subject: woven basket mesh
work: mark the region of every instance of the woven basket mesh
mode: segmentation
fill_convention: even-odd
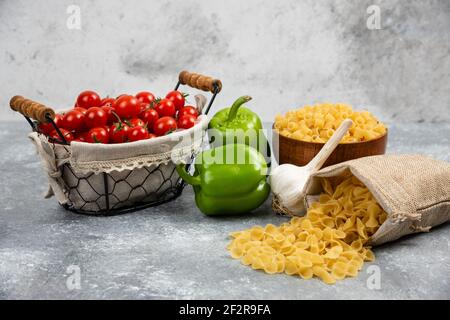
[[[67,205],[68,209],[72,209],[84,211],[97,212],[112,210],[131,207],[140,204],[160,203],[172,199],[181,193],[183,185],[177,172],[175,164],[170,163],[140,168],[118,172],[96,174],[92,173],[84,174],[75,172],[69,164],[64,164],[62,170],[62,178],[65,187],[64,190],[69,200]]]

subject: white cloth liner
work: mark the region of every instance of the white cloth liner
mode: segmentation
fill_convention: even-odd
[[[71,149],[70,164],[75,171],[84,173],[91,172],[99,173],[106,172],[129,170],[162,163],[177,162],[184,159],[200,149],[208,123],[207,116],[201,115],[197,120],[195,126],[189,129],[178,131],[162,137],[128,143],[118,144],[92,144],[80,142],[72,142]]]

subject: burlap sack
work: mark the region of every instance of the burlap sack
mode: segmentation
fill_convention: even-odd
[[[383,155],[362,158],[345,162],[332,166],[324,168],[312,176],[307,185],[306,190],[305,204],[307,208],[316,200],[321,191],[320,178],[338,179],[352,175],[358,178],[369,189],[380,205],[388,213],[388,218],[371,238],[370,245],[379,245],[386,242],[393,241],[403,236],[418,232],[427,232],[433,227],[450,220],[450,164],[446,162],[419,155]]]

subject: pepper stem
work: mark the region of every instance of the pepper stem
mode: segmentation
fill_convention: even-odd
[[[180,176],[183,180],[189,184],[194,185],[199,185],[201,184],[200,177],[196,176],[191,176],[186,170],[186,165],[184,164],[178,164],[176,168],[177,171]]]
[[[236,117],[238,110],[241,106],[243,104],[251,100],[253,98],[249,96],[242,96],[236,100],[231,107],[228,116],[228,121],[231,121]]]

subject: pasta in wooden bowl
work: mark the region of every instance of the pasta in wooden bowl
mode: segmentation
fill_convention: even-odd
[[[343,120],[347,118],[352,120],[353,124],[338,146],[323,166],[327,166],[349,160],[367,156],[385,154],[387,142],[387,127],[379,121],[368,111],[354,111],[350,105],[340,103],[334,104],[325,103],[311,106],[305,106],[299,109],[289,111],[284,115],[277,115],[273,127],[273,147],[275,156],[279,164],[288,163],[303,166],[310,162],[314,156],[318,153],[324,144],[333,134]]]

